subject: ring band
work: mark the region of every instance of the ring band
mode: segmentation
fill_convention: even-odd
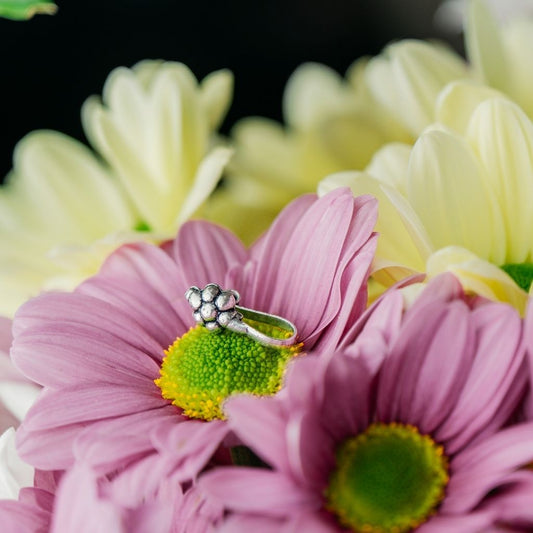
[[[210,283],[202,289],[192,285],[186,292],[185,296],[193,310],[193,315],[197,323],[212,331],[220,328],[224,328],[237,333],[245,335],[266,346],[289,346],[295,343],[297,335],[297,329],[290,321],[278,316],[238,306],[240,295],[236,290],[223,290],[216,283]],[[271,337],[257,330],[243,320],[245,318],[273,326],[291,333],[289,338],[279,338]]]

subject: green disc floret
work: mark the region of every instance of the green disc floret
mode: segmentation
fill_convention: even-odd
[[[234,393],[251,393],[257,395],[271,395],[276,393],[281,386],[283,375],[287,362],[301,350],[301,345],[282,347],[265,346],[245,335],[225,329],[210,331],[199,324],[173,343],[166,352],[160,372],[161,377],[154,381],[162,391],[163,397],[182,409],[187,416],[206,420],[223,419],[222,404],[225,399]],[[265,324],[248,320],[250,325],[272,337],[283,338],[291,335],[287,331]]]
[[[341,524],[355,532],[376,533],[401,533],[411,531],[427,520],[433,513],[444,496],[445,487],[448,481],[448,462],[442,447],[438,445],[427,435],[421,435],[415,427],[396,423],[376,424],[370,426],[365,432],[344,441],[336,451],[336,467],[330,476],[329,483],[325,491],[326,508],[335,515]]]

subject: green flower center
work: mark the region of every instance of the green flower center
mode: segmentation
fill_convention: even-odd
[[[518,263],[514,264],[509,262],[509,264],[505,264],[500,267],[503,270],[515,281],[517,285],[525,291],[529,292],[531,285],[533,281],[533,263]]]
[[[301,351],[302,344],[285,347],[264,346],[247,336],[224,329],[210,331],[199,325],[191,329],[168,348],[160,370],[161,377],[154,382],[160,388],[163,397],[182,409],[188,417],[208,420],[223,419],[222,404],[225,399],[234,393],[249,393],[257,395],[273,395],[281,388],[283,374],[289,360]],[[246,320],[252,327],[272,337],[279,338],[287,338],[292,334],[285,330],[250,320]]]
[[[448,478],[448,462],[442,447],[438,445],[427,435],[421,435],[415,427],[401,424],[372,424],[365,432],[343,442],[336,452],[336,467],[330,477],[328,486],[325,491],[326,508],[336,515],[341,524],[355,532],[376,533],[400,533],[411,531],[429,518],[443,498]]]
[[[151,227],[148,224],[148,223],[142,220],[138,222],[134,228],[134,231],[143,232],[149,232],[151,231]]]

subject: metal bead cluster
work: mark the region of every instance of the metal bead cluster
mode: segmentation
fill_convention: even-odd
[[[204,326],[209,330],[215,330],[221,327],[226,327],[232,319],[236,319],[240,320],[243,316],[234,308],[239,301],[240,297],[238,292],[234,290],[222,290],[218,284],[210,283],[203,288],[202,290],[195,286],[188,289],[185,295],[194,312],[193,313],[194,318],[197,323]]]

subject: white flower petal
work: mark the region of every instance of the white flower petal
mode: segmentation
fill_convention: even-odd
[[[20,459],[15,447],[15,430],[9,427],[0,437],[0,499],[8,499],[17,500],[20,489],[29,486],[33,486],[34,469]]]
[[[210,124],[210,128],[214,130],[219,128],[228,110],[231,103],[233,92],[233,83],[234,85],[233,74],[228,70],[221,70],[212,73],[205,77],[201,83],[201,92],[200,96],[209,119]]]
[[[214,190],[222,174],[224,168],[227,164],[233,152],[231,149],[223,148],[216,148],[201,163],[196,174],[193,185],[183,203],[183,207],[178,218],[178,224],[183,223],[194,214]]]
[[[29,134],[17,144],[14,156],[14,174],[9,181],[18,181],[17,186],[22,192],[24,204],[16,206],[19,211],[28,213],[40,234],[48,231],[56,236],[61,234],[65,240],[69,239],[86,241],[99,236],[108,231],[126,228],[132,225],[134,218],[117,185],[88,149],[78,142],[62,134],[50,131],[40,131]],[[98,205],[98,215],[94,212]]]
[[[408,199],[431,237],[434,245],[438,248],[450,245],[461,245],[488,259],[498,263],[504,259],[505,235],[502,229],[501,214],[493,193],[489,187],[483,170],[475,156],[463,139],[445,132],[432,130],[422,135],[413,148],[408,171]]]
[[[436,120],[442,123],[448,127],[463,135],[465,134],[472,114],[476,107],[486,99],[502,96],[500,92],[487,86],[470,81],[463,80],[448,84],[439,95],[436,107]]]
[[[356,105],[355,96],[339,74],[327,66],[316,63],[306,63],[297,68],[287,83],[283,98],[283,110],[285,119],[290,126],[298,130],[308,130],[320,120],[336,112],[344,112],[352,106]]]
[[[533,118],[533,56],[531,52],[533,48],[533,3],[530,2],[529,8],[530,12],[530,18],[523,18],[517,19],[502,29],[502,36],[506,53],[506,58],[508,62],[508,70],[510,74],[510,81],[508,89],[510,96],[517,101],[529,116]]]
[[[463,248],[455,246],[451,246],[436,251],[428,260],[426,269],[428,277],[433,277],[445,271],[450,271],[458,278],[466,291],[483,296],[491,300],[507,302],[524,314],[527,305],[528,297],[527,293],[518,287],[511,277],[498,267],[478,257],[471,252]]]
[[[509,74],[504,51],[498,26],[487,7],[482,0],[471,0],[469,4],[468,16],[465,33],[465,42],[468,58],[482,81],[502,91],[506,92],[509,86],[508,82]]]
[[[376,152],[365,171],[382,182],[387,184],[406,197],[406,187],[408,163],[412,148],[410,145],[401,143],[389,143]]]
[[[369,61],[366,72],[366,80],[375,98],[406,126],[413,135],[417,135],[434,120],[434,107],[439,92],[450,81],[467,77],[466,67],[460,58],[444,48],[419,41],[406,40],[388,46],[381,55]]]
[[[230,73],[224,71],[212,74],[200,87],[189,69],[183,64],[171,62],[151,62],[145,61],[135,66],[133,70],[121,68],[111,74],[104,88],[103,103],[94,98],[87,100],[82,110],[84,125],[91,142],[115,170],[124,187],[141,216],[141,220],[153,230],[171,232],[175,230],[175,222],[184,200],[193,184],[199,165],[206,154],[212,139],[212,128],[221,121],[228,104],[232,86]]]
[[[499,264],[506,262],[521,262],[529,260],[533,257],[533,245],[529,228],[533,228],[533,125],[527,116],[515,104],[503,99],[490,99],[479,105],[471,118],[467,133],[468,140],[484,166],[486,175],[485,180],[495,192],[503,217],[502,221],[507,241],[506,256],[488,256],[480,252],[479,255]],[[486,232],[491,231],[496,239],[498,227],[486,226]],[[473,203],[472,210],[479,210],[482,206],[476,207]],[[473,252],[478,249],[468,246]]]
[[[32,406],[40,392],[40,387],[29,383],[0,381],[0,401],[20,422],[25,416],[30,407]]]

